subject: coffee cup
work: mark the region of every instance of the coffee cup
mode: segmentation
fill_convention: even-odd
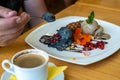
[[[27,50],[23,50],[19,52],[18,52],[13,56],[11,60],[8,60],[6,59],[2,61],[2,65],[3,69],[10,73],[15,75],[17,79],[18,80],[45,80],[47,79],[48,71],[48,63],[49,57],[47,53],[41,50],[35,49],[25,49]],[[8,63],[9,67],[7,65]]]

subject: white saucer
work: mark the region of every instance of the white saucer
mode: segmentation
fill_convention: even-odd
[[[5,71],[1,76],[1,79],[0,80],[8,80],[10,77],[11,75],[12,74]],[[64,73],[63,72],[61,73],[52,80],[64,80]],[[50,62],[49,61],[49,66],[55,66],[55,64]]]

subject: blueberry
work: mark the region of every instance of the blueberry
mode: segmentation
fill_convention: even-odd
[[[73,41],[72,37],[71,40],[70,38],[67,42],[68,45],[71,45]]]
[[[72,37],[72,31],[66,27],[62,27],[58,30],[57,30],[59,35],[60,35],[62,39],[66,39],[66,40]]]
[[[52,22],[56,20],[54,14],[50,13],[46,13],[42,15],[42,19],[46,20],[48,22]]]

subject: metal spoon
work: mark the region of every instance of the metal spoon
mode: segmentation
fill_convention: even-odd
[[[46,13],[41,16],[42,17],[36,16],[31,16],[31,18],[40,18],[48,22],[52,22],[56,20],[54,14],[50,13]]]

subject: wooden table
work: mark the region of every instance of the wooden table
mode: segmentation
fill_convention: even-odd
[[[119,50],[116,52],[111,56],[103,60],[93,64],[85,66],[78,65],[70,63],[65,62],[60,60],[55,59],[51,57],[50,58],[49,62],[54,62],[55,64],[60,66],[61,65],[67,65],[68,67],[66,71],[65,69],[65,80],[120,80],[120,50]],[[73,5],[63,10],[57,14],[56,15],[57,19],[58,18],[69,16],[88,16],[91,11],[94,10],[95,12],[95,18],[100,19],[111,22],[115,24],[120,25],[120,9],[115,7],[117,5],[111,6],[106,6],[99,4],[98,3],[98,2],[92,4],[92,1],[90,4],[81,0],[81,1],[82,2],[78,1]],[[31,48],[30,46],[26,44],[24,40],[27,35],[32,31],[41,25],[43,24],[40,24],[22,35],[12,44],[8,46],[1,48],[0,49],[0,63],[5,59],[11,59],[12,56],[17,52],[21,50]],[[4,71],[0,65],[0,74],[1,76]],[[110,1],[108,0],[107,0],[108,2]],[[120,0],[115,0],[118,1]],[[114,2],[113,4],[115,4]],[[120,2],[119,3],[120,5]]]

